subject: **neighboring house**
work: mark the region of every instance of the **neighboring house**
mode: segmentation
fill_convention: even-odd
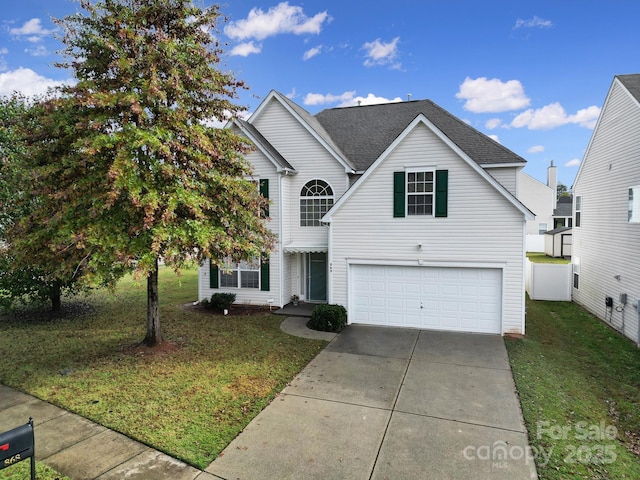
[[[573,295],[574,300],[630,338],[640,343],[638,302],[640,298],[640,74],[615,76],[574,183],[573,266],[574,270]]]
[[[314,116],[278,92],[272,91],[248,120],[233,123],[256,147],[248,156],[263,194],[271,200],[269,225],[280,240],[267,261],[232,266],[227,272],[203,264],[199,276],[199,299],[204,299],[217,292],[236,292],[238,302],[284,306],[297,294],[305,302],[332,303],[346,306],[349,323],[358,323],[486,333],[524,333],[525,222],[534,216],[517,198],[517,177],[526,161],[428,100],[324,110]]]
[[[557,201],[557,205],[553,213],[553,228],[572,227],[573,223],[573,214],[572,209],[573,199],[572,195],[566,195],[560,197]]]
[[[526,232],[527,236],[526,245],[527,252],[543,252],[545,249],[545,232],[554,228],[554,223],[553,214],[556,207],[557,191],[557,167],[552,163],[547,169],[547,183],[545,184],[521,171],[518,176],[518,199],[530,210],[535,214],[535,218],[531,220],[527,221]]]

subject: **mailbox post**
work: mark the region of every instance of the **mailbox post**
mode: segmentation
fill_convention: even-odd
[[[0,434],[0,470],[20,462],[29,458],[31,459],[31,480],[36,480],[34,447],[34,438],[33,419],[29,417],[29,423]]]

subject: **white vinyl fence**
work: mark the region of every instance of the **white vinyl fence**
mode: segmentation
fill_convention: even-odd
[[[526,252],[545,252],[545,235],[539,235],[528,234],[526,237]]]
[[[571,282],[572,276],[572,264],[556,264],[534,263],[527,259],[526,262],[526,275],[525,286],[530,298],[534,300],[571,301],[572,286]]]

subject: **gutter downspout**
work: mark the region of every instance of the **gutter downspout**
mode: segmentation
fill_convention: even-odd
[[[526,321],[526,264],[527,260],[526,255],[526,231],[527,233],[526,224],[526,219],[527,218],[523,219],[522,230],[523,234],[522,239],[523,252],[522,259],[522,317],[521,326],[522,334],[525,335]],[[503,299],[504,297],[504,277],[503,279]],[[503,310],[503,319],[504,317],[504,308]]]
[[[278,209],[278,217],[279,215],[278,228],[279,254],[278,256],[279,268],[279,306],[281,309],[284,305],[283,300],[284,299],[283,294],[284,290],[283,279],[285,278],[283,269],[284,269],[283,233],[283,176],[287,176],[288,171],[284,169],[284,175],[280,174],[278,177],[278,198],[279,202]]]

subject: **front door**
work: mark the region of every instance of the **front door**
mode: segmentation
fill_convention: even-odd
[[[313,302],[323,302],[327,300],[327,253],[309,253],[307,257],[308,261],[307,270],[308,274],[307,281],[307,300]]]

